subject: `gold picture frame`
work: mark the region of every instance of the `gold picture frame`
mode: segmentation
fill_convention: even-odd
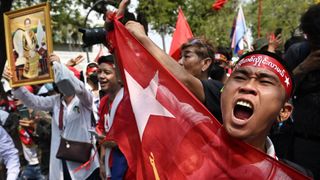
[[[48,62],[48,55],[53,52],[52,41],[50,10],[48,2],[41,4],[17,10],[4,13],[4,19],[6,42],[6,48],[8,63],[12,76],[10,80],[10,86],[15,87],[53,82],[54,79],[53,72],[50,62]]]

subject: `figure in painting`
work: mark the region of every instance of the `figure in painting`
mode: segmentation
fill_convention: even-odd
[[[24,21],[24,30],[20,29],[20,28],[16,30],[13,36],[14,54],[16,60],[15,64],[16,68],[16,74],[18,80],[35,78],[41,75],[48,73],[46,59],[47,50],[45,41],[44,36],[45,38],[45,33],[42,27],[40,20],[39,19],[36,34],[32,28],[32,23],[31,19],[27,17]]]

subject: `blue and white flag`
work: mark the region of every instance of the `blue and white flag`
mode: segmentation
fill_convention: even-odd
[[[239,7],[236,19],[235,19],[232,36],[231,35],[232,39],[231,48],[234,49],[234,54],[237,54],[239,50],[245,49],[244,48],[244,41],[247,29],[245,20],[242,8],[240,5]]]

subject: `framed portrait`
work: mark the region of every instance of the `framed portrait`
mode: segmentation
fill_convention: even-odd
[[[9,69],[10,69],[12,76],[10,83],[11,87],[16,87],[26,85],[42,84],[43,83],[53,82],[53,71],[47,57],[53,51],[52,44],[51,22],[49,4],[45,3],[26,8],[8,12],[4,14],[5,31],[6,39],[6,46]]]

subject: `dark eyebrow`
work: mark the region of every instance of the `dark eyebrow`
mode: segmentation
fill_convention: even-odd
[[[184,54],[192,53],[193,52],[189,50],[185,50],[181,53]]]
[[[266,78],[270,79],[275,82],[280,82],[280,81],[277,77],[276,75],[272,75],[268,73],[263,72],[259,72],[258,77],[259,78]]]
[[[249,76],[249,74],[250,74],[248,70],[244,69],[238,69],[232,73],[239,73],[244,75]]]
[[[260,71],[257,72],[257,76],[260,80],[260,78],[268,78],[275,82],[280,82],[280,81],[277,77],[277,76],[266,72]],[[253,73],[250,70],[246,69],[239,69],[235,71],[234,72],[234,73],[238,73],[242,74],[246,76],[251,76],[249,75]]]

